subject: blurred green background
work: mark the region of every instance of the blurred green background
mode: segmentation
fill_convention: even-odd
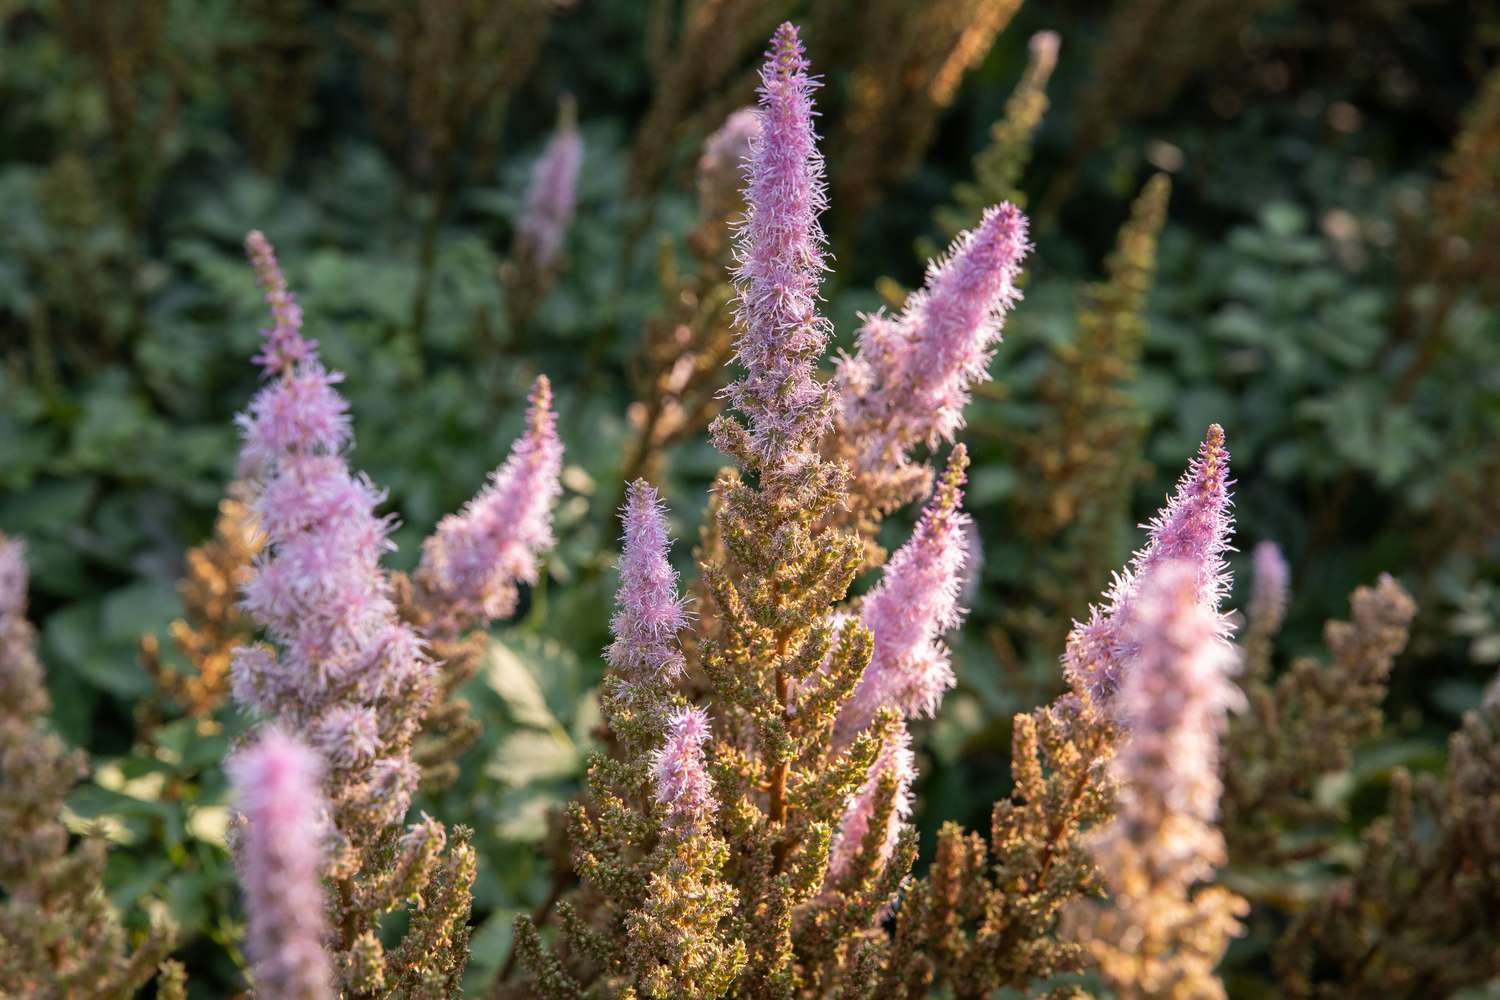
[[[1500,237],[1495,160],[1479,162],[1457,216],[1433,208],[1451,149],[1500,46],[1500,9],[1477,0],[1294,0],[1024,4],[941,108],[902,99],[885,127],[855,128],[862,76],[886,67],[905,0],[707,3],[727,20],[696,49],[678,3],[637,1],[147,0],[138,3],[0,2],[0,530],[26,537],[33,570],[32,603],[62,733],[94,755],[95,775],[72,799],[79,827],[101,821],[115,840],[110,887],[120,903],[161,898],[184,926],[184,954],[205,997],[236,981],[234,882],[222,844],[224,788],[217,761],[245,721],[227,706],[204,728],[167,703],[142,716],[155,687],[137,642],[180,616],[184,550],[207,539],[237,451],[233,417],[256,388],[252,355],[265,312],[240,246],[251,227],[270,236],[330,366],[346,372],[357,440],[351,461],[389,491],[404,569],[438,518],[473,494],[518,430],[530,378],[545,371],[556,385],[568,466],[548,575],[497,639],[472,693],[486,727],[458,783],[426,806],[447,821],[474,824],[482,850],[472,982],[481,983],[504,957],[512,917],[545,895],[548,875],[536,851],[548,807],[572,794],[589,744],[612,590],[613,510],[633,432],[626,410],[647,384],[646,329],[669,312],[661,255],[692,269],[686,238],[695,223],[694,164],[703,135],[750,98],[748,70],[778,16],[803,21],[818,72],[834,202],[826,220],[836,260],[824,289],[840,347],[851,347],[858,315],[922,281],[922,247],[944,238],[932,215],[966,179],[1023,68],[1033,31],[1057,30],[1062,50],[1021,192],[1036,220],[1025,294],[962,434],[975,457],[970,496],[984,550],[969,623],[953,643],[961,685],[923,732],[919,819],[926,836],[948,817],[981,827],[1006,783],[1010,717],[1057,688],[1057,610],[1036,629],[1017,625],[1056,582],[1017,505],[1045,488],[1017,448],[1057,417],[1039,390],[1078,335],[1079,307],[1146,177],[1166,170],[1174,186],[1145,317],[1142,363],[1128,385],[1145,452],[1106,565],[1122,559],[1212,420],[1224,425],[1234,457],[1239,549],[1274,538],[1295,567],[1286,654],[1316,649],[1321,621],[1345,613],[1348,590],[1388,569],[1422,605],[1413,645],[1396,670],[1384,737],[1361,754],[1350,792],[1355,827],[1377,807],[1391,766],[1439,767],[1445,737],[1500,663],[1500,252],[1472,232]],[[566,93],[575,97],[587,151],[563,270],[522,323],[501,279],[530,170]],[[672,449],[664,481],[686,571],[707,485],[722,459],[699,436]],[[894,518],[883,537],[898,545],[909,519]],[[1257,962],[1253,936],[1234,960]]]

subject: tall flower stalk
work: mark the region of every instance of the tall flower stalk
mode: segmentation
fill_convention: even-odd
[[[1111,904],[1080,907],[1078,932],[1120,997],[1222,997],[1226,994],[1214,971],[1248,904],[1227,890],[1204,883],[1225,860],[1224,838],[1215,825],[1220,795],[1219,742],[1230,710],[1244,701],[1229,675],[1237,662],[1217,614],[1200,599],[1199,566],[1190,560],[1166,558],[1153,563],[1139,580],[1129,632],[1135,655],[1119,683],[1116,710],[1129,733],[1111,768],[1120,789],[1119,814],[1093,838],[1096,861],[1111,894]]]
[[[384,495],[348,466],[343,452],[352,438],[346,403],[334,388],[343,376],[323,367],[314,343],[301,336],[301,316],[266,238],[252,232],[246,245],[275,319],[257,358],[269,380],[240,419],[244,440],[240,465],[252,487],[254,516],[268,541],[245,588],[245,607],[274,642],[238,649],[232,670],[235,699],[312,747],[327,764],[323,786],[332,820],[329,849],[322,873],[332,887],[332,941],[339,987],[348,997],[376,996],[405,982],[456,982],[466,958],[463,941],[474,855],[462,830],[449,849],[446,830],[428,818],[401,830],[421,773],[411,749],[434,695],[435,668],[419,635],[397,615],[390,582],[380,565],[393,519],[375,512]],[[381,915],[402,905],[426,886],[440,902],[412,912],[411,926],[397,952],[387,955],[378,933]]]

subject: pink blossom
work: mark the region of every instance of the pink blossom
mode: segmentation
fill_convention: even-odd
[[[876,860],[882,864],[889,860],[896,845],[903,825],[909,817],[912,809],[911,788],[916,776],[915,761],[906,727],[902,723],[883,745],[864,782],[847,804],[831,848],[826,883],[831,885],[848,873],[874,821],[880,781],[883,776],[889,775],[895,786],[894,803],[878,846]]]
[[[350,441],[346,404],[333,388],[341,376],[324,371],[311,343],[300,339],[299,319],[265,238],[252,233],[249,249],[276,313],[276,326],[266,331],[265,366],[273,380],[259,392],[240,422],[245,442],[241,465],[254,470],[251,506],[267,542],[243,591],[244,606],[276,644],[238,650],[231,672],[236,698],[315,742],[339,776],[335,806],[342,808],[370,791],[364,781],[378,768],[410,769],[409,743],[430,699],[433,667],[416,635],[397,616],[380,560],[390,545],[391,518],[375,513],[384,496],[367,478],[350,470],[342,452]],[[393,786],[383,806],[398,818],[406,811],[413,782]]]
[[[517,235],[519,253],[526,257],[541,271],[554,266],[560,257],[565,236],[575,211],[577,180],[583,157],[583,142],[576,123],[571,101],[567,101],[557,129],[534,166]]]
[[[881,313],[867,317],[859,333],[856,355],[841,360],[838,375],[840,417],[847,438],[859,448],[856,471],[873,471],[890,462],[903,462],[910,447],[950,439],[963,424],[963,412],[974,384],[989,379],[988,368],[1006,316],[1022,296],[1015,283],[1028,250],[1026,217],[1010,202],[988,208],[978,226],[958,236],[945,257],[930,262],[924,288],[912,294],[898,317]]]
[[[962,478],[957,476],[933,495],[907,543],[895,553],[885,567],[881,581],[864,600],[860,618],[873,635],[874,646],[869,664],[840,716],[837,728],[838,743],[846,743],[871,722],[879,708],[890,706],[907,718],[934,715],[943,696],[955,683],[949,651],[940,636],[960,624],[963,614],[958,598],[967,557],[970,517],[960,511]]]
[[[319,789],[322,765],[316,753],[272,725],[253,744],[231,757],[227,764],[245,822],[239,836],[237,855],[247,914],[246,950],[254,973],[256,995],[294,1000],[319,1000],[333,997],[331,966],[324,944],[328,933],[320,874],[326,831],[326,808]]]
[[[829,421],[828,392],[815,376],[815,366],[826,345],[831,326],[817,309],[825,240],[818,216],[827,204],[822,160],[813,128],[813,81],[796,28],[787,22],[776,31],[760,75],[760,134],[751,140],[746,192],[747,212],[737,234],[735,280],[738,293],[736,359],[746,372],[725,393],[747,419],[750,443],[766,475],[791,474],[816,459],[815,445]]]
[[[677,708],[667,718],[667,740],[652,755],[657,801],[667,808],[668,828],[680,834],[702,831],[711,821],[718,807],[711,778],[706,769],[703,746],[710,733],[708,718],[704,710],[693,705]]]
[[[754,141],[761,129],[760,115],[755,108],[745,107],[732,112],[721,126],[707,138],[701,153],[696,170],[700,220],[722,219],[732,211],[739,200],[739,191]]]
[[[24,616],[28,581],[28,569],[26,564],[24,543],[18,539],[10,539],[0,534],[0,622],[13,618]]]
[[[557,433],[550,384],[545,376],[538,376],[531,392],[527,431],[515,442],[505,462],[491,474],[488,484],[458,514],[445,517],[425,543],[418,579],[452,609],[448,620],[437,625],[435,630],[455,632],[509,616],[514,609],[518,582],[535,583],[538,576],[538,556],[554,545],[551,520],[553,504],[561,492],[560,479],[563,449]]]
[[[1280,623],[1285,613],[1290,582],[1290,573],[1288,565],[1278,545],[1271,541],[1261,541],[1254,549],[1252,555],[1253,576],[1251,594],[1247,609],[1247,617],[1250,622]]]
[[[655,685],[674,680],[682,672],[684,660],[676,638],[685,621],[684,605],[677,588],[677,574],[668,560],[669,545],[664,508],[655,489],[642,478],[629,485],[624,510],[623,549],[619,564],[620,584],[616,594],[616,610],[611,623],[614,640],[605,655],[626,688],[632,685]]]
[[[1228,619],[1220,613],[1220,604],[1230,585],[1225,557],[1233,525],[1229,487],[1229,455],[1221,426],[1213,424],[1166,506],[1148,525],[1148,540],[1125,569],[1117,573],[1100,606],[1091,607],[1087,623],[1075,622],[1063,660],[1069,676],[1086,687],[1093,698],[1105,703],[1121,682],[1123,666],[1131,661],[1135,651],[1130,622],[1141,581],[1162,562],[1182,560],[1194,568],[1197,600],[1212,614],[1221,639],[1231,631]]]
[[[1140,580],[1128,632],[1135,654],[1119,685],[1116,708],[1130,735],[1110,766],[1121,784],[1120,809],[1112,835],[1131,840],[1153,872],[1177,872],[1184,883],[1207,876],[1223,851],[1218,834],[1212,827],[1222,789],[1218,775],[1219,737],[1229,711],[1240,707],[1243,696],[1229,676],[1236,663],[1231,646],[1224,640],[1219,615],[1200,598],[1200,566],[1193,560],[1163,559],[1154,563]]]

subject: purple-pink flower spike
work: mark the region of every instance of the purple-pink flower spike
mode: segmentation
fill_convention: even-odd
[[[818,84],[807,73],[808,64],[795,26],[786,22],[775,33],[762,70],[759,92],[760,132],[751,142],[746,191],[747,212],[737,234],[735,279],[738,295],[736,357],[746,373],[725,391],[747,420],[750,441],[765,474],[793,473],[815,459],[815,446],[830,418],[827,392],[815,376],[816,361],[825,348],[831,327],[817,309],[825,239],[818,217],[827,204],[823,164],[814,133],[812,92]]]
[[[458,514],[446,516],[425,543],[417,580],[441,597],[449,612],[446,620],[435,624],[435,631],[453,633],[509,616],[515,608],[517,581],[534,584],[538,577],[538,557],[553,546],[552,507],[561,492],[562,444],[558,436],[550,384],[545,376],[538,376],[531,391],[526,433],[515,442],[505,462],[491,474],[489,483]]]
[[[669,544],[664,507],[655,489],[642,478],[629,485],[623,512],[623,547],[619,565],[620,584],[616,594],[616,610],[611,623],[614,640],[606,652],[606,659],[626,688],[636,684],[657,685],[675,680],[683,670],[684,659],[676,638],[685,621],[684,605],[677,586],[678,576],[668,560]]]
[[[23,542],[0,535],[0,622],[24,616],[28,579],[28,569],[25,559],[25,548]]]
[[[707,713],[697,706],[682,706],[668,716],[666,741],[652,755],[657,801],[666,807],[669,829],[681,835],[704,831],[717,809],[712,780],[707,771],[703,750],[710,731]]]
[[[266,334],[266,354],[283,360],[266,367],[275,380],[262,389],[239,420],[245,439],[241,465],[254,471],[252,510],[267,543],[244,590],[244,606],[278,644],[280,652],[261,646],[238,650],[232,670],[235,696],[242,705],[278,718],[311,740],[329,761],[363,760],[383,791],[382,808],[393,821],[403,815],[415,784],[415,770],[405,749],[389,759],[371,759],[369,729],[350,708],[411,701],[410,707],[381,718],[378,749],[403,746],[420,723],[433,668],[414,632],[398,618],[379,559],[388,548],[391,519],[374,513],[383,496],[366,477],[351,472],[341,452],[350,439],[346,404],[332,387],[340,376],[325,371],[311,345],[279,320]],[[273,302],[287,288],[264,237],[252,234],[247,247]],[[363,792],[356,780],[341,792],[357,798]],[[286,353],[284,344],[303,344]]]
[[[877,314],[867,318],[859,333],[857,353],[839,363],[840,417],[858,452],[858,469],[871,469],[903,457],[917,443],[950,440],[963,423],[963,412],[974,384],[986,380],[994,348],[1001,338],[1005,316],[1022,296],[1016,285],[1022,261],[1030,249],[1027,219],[1016,206],[1007,202],[988,209],[976,227],[959,235],[945,257],[930,262],[924,287],[910,296],[899,317]]]
[[[237,858],[247,914],[246,949],[251,963],[256,995],[294,1000],[322,1000],[333,997],[331,966],[325,947],[327,929],[321,876],[327,813],[320,791],[322,763],[315,752],[274,726],[265,730],[253,744],[232,756],[227,765],[245,823],[239,834]]]
[[[756,108],[746,107],[732,112],[720,127],[706,139],[696,169],[700,220],[723,219],[729,208],[738,202],[741,184],[754,139],[761,131],[761,118]]]
[[[1152,565],[1140,581],[1129,634],[1136,653],[1118,688],[1116,710],[1130,734],[1111,766],[1122,787],[1116,834],[1132,840],[1145,855],[1150,871],[1179,872],[1186,881],[1206,876],[1223,853],[1212,825],[1222,789],[1218,774],[1219,736],[1228,712],[1242,705],[1243,696],[1229,675],[1237,663],[1232,648],[1223,638],[1219,615],[1201,599],[1198,562],[1188,559],[1163,559]],[[1184,826],[1169,820],[1180,816],[1195,822]]]
[[[895,785],[895,800],[879,845],[876,861],[881,864],[889,860],[899,838],[901,829],[911,812],[911,787],[916,777],[915,760],[910,745],[910,737],[904,723],[899,725],[882,747],[864,782],[847,804],[831,849],[825,884],[832,884],[845,875],[856,857],[875,817],[880,778],[889,773]]]
[[[1252,590],[1247,608],[1247,619],[1252,622],[1280,623],[1286,608],[1290,583],[1290,572],[1287,562],[1278,545],[1271,541],[1262,541],[1256,545],[1251,556],[1253,569]]]
[[[576,124],[571,99],[565,101],[558,126],[534,167],[518,232],[518,245],[538,270],[547,270],[554,266],[560,257],[566,233],[575,212],[577,181],[583,157],[583,141]]]
[[[949,651],[940,636],[959,624],[963,616],[958,597],[968,550],[969,517],[960,510],[967,455],[961,444],[950,459],[949,471],[925,509],[909,541],[887,562],[881,581],[866,598],[861,609],[862,622],[872,633],[874,644],[870,662],[840,716],[837,727],[837,743],[846,744],[873,720],[880,707],[893,707],[906,718],[934,714],[944,694],[955,684]]]
[[[1141,581],[1164,561],[1183,560],[1194,568],[1197,601],[1213,615],[1219,637],[1227,638],[1231,627],[1219,607],[1230,586],[1225,558],[1232,529],[1229,458],[1222,427],[1213,423],[1168,504],[1148,525],[1148,540],[1123,571],[1117,573],[1101,605],[1091,608],[1087,623],[1075,623],[1064,657],[1065,669],[1070,678],[1083,686],[1098,703],[1107,702],[1121,682],[1124,667],[1132,660],[1131,617]]]

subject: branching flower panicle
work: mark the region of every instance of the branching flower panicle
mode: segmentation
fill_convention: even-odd
[[[518,582],[533,584],[538,580],[538,557],[553,546],[552,508],[561,491],[562,444],[558,436],[550,383],[545,376],[538,376],[530,393],[526,432],[515,442],[505,462],[491,474],[488,484],[457,514],[446,516],[425,543],[416,581],[433,595],[428,602],[438,613],[431,627],[437,634],[447,636],[509,616],[515,609]]]
[[[560,258],[566,233],[574,215],[577,193],[577,183],[584,152],[583,141],[577,125],[575,103],[569,98],[563,101],[557,128],[534,167],[525,199],[524,209],[517,233],[517,254],[527,262],[527,266],[539,273],[552,269]]]

